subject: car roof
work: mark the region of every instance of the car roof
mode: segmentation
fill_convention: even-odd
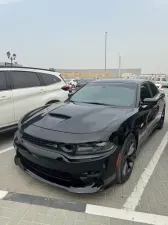
[[[39,68],[30,67],[26,67],[20,66],[21,67],[14,66],[10,67],[12,66],[0,66],[0,71],[6,71],[10,70],[15,71],[21,71],[34,72],[32,71],[39,73],[37,72],[41,73],[45,73],[57,76],[61,74],[58,72],[52,71],[54,70]]]
[[[110,78],[112,79],[103,79],[91,81],[91,83],[119,83],[134,84],[140,84],[147,81],[148,80],[142,79],[134,79],[126,78],[128,79],[116,78],[118,79],[114,78],[116,79]]]
[[[47,69],[41,68],[32,67],[18,66],[14,65],[14,66],[7,65],[5,66],[0,66],[0,69],[3,69],[1,70],[6,69],[26,69],[39,70],[50,71],[55,72],[51,69]]]

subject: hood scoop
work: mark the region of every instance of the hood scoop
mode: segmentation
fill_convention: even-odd
[[[54,113],[50,112],[52,113],[49,113],[49,115],[58,119],[67,120],[71,118],[71,117],[66,115]]]

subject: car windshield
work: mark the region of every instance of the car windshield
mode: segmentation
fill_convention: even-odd
[[[71,101],[84,103],[108,105],[120,107],[130,107],[134,106],[136,93],[136,84],[115,83],[114,83],[90,83],[81,89],[77,92],[71,97]]]

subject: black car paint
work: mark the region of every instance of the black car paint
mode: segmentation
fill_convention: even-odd
[[[154,98],[154,102],[147,105],[140,103],[140,86],[145,81],[137,82],[137,91],[135,108],[116,108],[107,106],[68,102],[64,103],[53,104],[50,106],[45,106],[26,115],[22,120],[19,129],[15,136],[14,143],[17,150],[16,164],[19,164],[21,168],[37,178],[57,186],[73,192],[84,193],[91,193],[101,189],[115,179],[116,173],[116,164],[118,155],[126,137],[131,133],[135,135],[137,143],[137,150],[150,134],[157,125],[160,119],[162,111],[165,106],[164,94],[160,93]],[[37,146],[21,138],[24,133],[42,140],[47,140],[56,143],[76,144],[94,142],[109,141],[113,141],[117,147],[113,152],[99,154],[86,157],[79,157],[71,155],[49,148],[45,148]],[[53,168],[55,172],[53,174]]]

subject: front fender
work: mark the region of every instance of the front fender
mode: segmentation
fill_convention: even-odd
[[[136,139],[137,143],[138,146],[138,144],[139,130],[137,126],[136,128],[136,116],[134,115],[132,116],[126,120],[119,124],[115,124],[115,126],[113,123],[113,128],[110,138],[111,141],[116,142],[114,143],[120,146],[122,146],[123,145],[125,140],[128,136],[128,135],[132,133],[132,135],[133,133]]]

